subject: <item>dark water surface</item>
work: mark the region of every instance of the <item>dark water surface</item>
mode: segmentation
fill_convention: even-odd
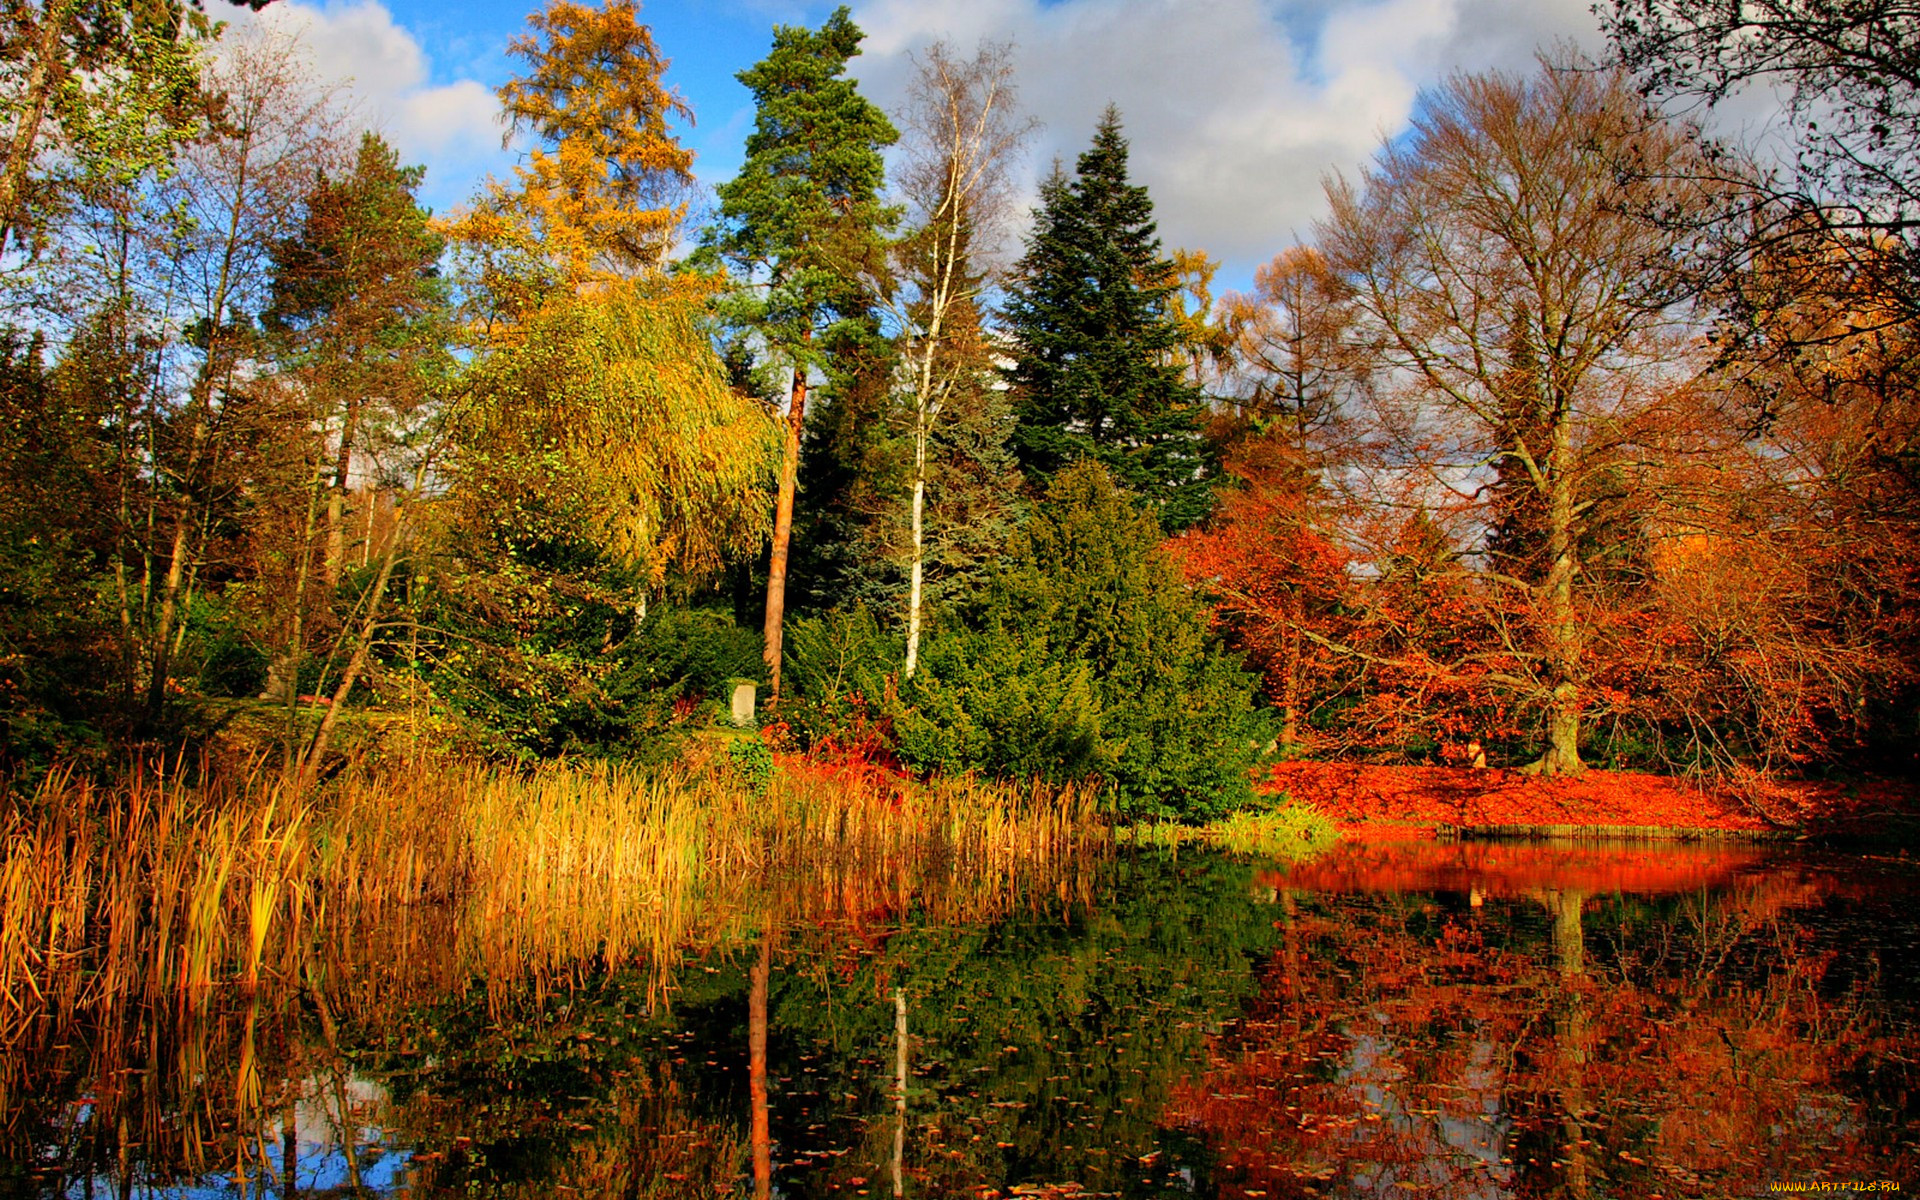
[[[434,928],[366,933],[373,961],[354,978],[308,977],[185,1012],[141,1011],[113,1029],[60,1029],[11,1050],[1,1190],[36,1196],[824,1196],[1619,1197],[1768,1196],[1776,1184],[1888,1181],[1920,1191],[1920,874],[1905,860],[1818,858],[1754,846],[1346,845],[1323,859],[1290,867],[1196,853],[1121,855],[979,923],[934,919],[918,906],[814,906],[806,915],[752,919],[678,966],[663,1005],[648,969],[588,973],[534,989],[424,983],[410,965],[430,952]]]

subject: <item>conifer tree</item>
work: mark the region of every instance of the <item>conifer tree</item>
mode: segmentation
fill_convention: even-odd
[[[532,133],[539,141],[518,173],[519,189],[502,195],[542,239],[545,250],[575,280],[600,274],[627,275],[656,267],[671,247],[685,214],[693,154],[679,143],[670,122],[691,119],[691,109],[661,79],[667,65],[647,26],[640,24],[635,0],[614,0],[602,8],[558,0],[528,19],[534,34],[515,39],[508,50],[526,62],[529,71],[499,89],[503,107],[515,128]]]
[[[895,128],[844,74],[864,35],[842,5],[819,30],[778,26],[768,58],[737,76],[756,98],[757,116],[739,176],[718,188],[719,218],[705,233],[698,261],[726,266],[740,285],[722,306],[730,323],[764,347],[769,365],[789,371],[786,444],[773,534],[764,625],[766,662],[773,696],[779,696],[781,643],[795,495],[809,384],[814,373],[872,353],[879,326],[873,311],[873,281],[885,275],[885,233],[896,217],[878,196],[885,176],[881,151],[897,139]]]
[[[381,429],[392,438],[450,363],[445,349],[449,325],[446,289],[436,267],[445,243],[415,199],[425,168],[401,166],[396,152],[376,134],[364,134],[352,169],[315,180],[300,231],[273,244],[273,279],[263,326],[308,398],[310,415],[332,446],[319,448],[324,466],[307,477],[324,477],[326,533],[324,576],[329,585],[339,583],[345,566],[349,491],[357,458],[379,457]],[[310,573],[307,536],[296,538],[288,629],[270,664],[268,692],[290,697],[302,649],[302,626]]]
[[[1249,768],[1270,731],[1252,704],[1253,680],[1213,644],[1199,599],[1182,584],[1179,567],[1160,542],[1154,520],[1114,484],[1105,468],[1085,460],[1060,472],[981,590],[938,626],[926,650],[924,669],[902,686],[906,708],[895,717],[904,759],[925,769],[1064,781],[1096,776],[1104,781],[1107,800],[1122,818],[1205,820],[1233,811],[1250,801]]]
[[[423,399],[429,369],[444,365],[446,290],[436,268],[445,240],[430,228],[428,214],[414,200],[425,168],[401,166],[396,152],[378,134],[364,134],[352,171],[318,179],[309,197],[301,232],[274,245],[271,303],[262,320],[304,381],[335,441],[328,504],[328,580],[338,579],[343,553],[342,521],[353,456],[361,449],[367,404],[376,399],[390,410],[403,411]]]
[[[1179,284],[1173,264],[1162,256],[1147,190],[1128,181],[1128,148],[1117,110],[1109,106],[1071,181],[1058,172],[1042,186],[1035,227],[1009,293],[1004,322],[1018,344],[1010,377],[1016,392],[1016,451],[1031,480],[1041,485],[1077,458],[1092,458],[1106,465],[1118,482],[1146,501],[1168,531],[1188,527],[1204,515],[1208,506],[1207,466],[1198,431],[1203,396],[1186,376],[1186,337],[1172,303]]]

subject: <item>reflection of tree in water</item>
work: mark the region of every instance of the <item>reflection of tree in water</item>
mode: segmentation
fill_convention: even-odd
[[[1180,1091],[1167,1119],[1223,1147],[1221,1195],[1301,1196],[1308,1184],[1331,1196],[1435,1195],[1445,1197],[1747,1194],[1780,1179],[1911,1177],[1918,1127],[1911,1099],[1912,1016],[1864,965],[1874,942],[1836,940],[1826,914],[1862,907],[1800,871],[1739,872],[1722,877],[1716,890],[1647,897],[1591,896],[1575,872],[1551,889],[1519,876],[1477,907],[1477,893],[1410,896],[1359,890],[1308,896],[1277,887],[1283,950],[1268,963],[1259,1000],[1213,1043],[1207,1076]],[[1912,917],[1883,902],[1863,925],[1885,938],[1911,937]]]
[[[1897,1177],[1914,1164],[1911,971],[1902,957],[1879,965],[1863,946],[1912,947],[1915,914],[1842,877],[1706,853],[1668,865],[1560,857],[1549,871],[1512,848],[1477,856],[1434,847],[1420,866],[1360,854],[1319,866],[1318,891],[1296,886],[1310,871],[1261,873],[1209,855],[1142,856],[982,900],[899,875],[827,873],[716,918],[676,972],[671,1008],[659,1007],[653,970],[597,967],[504,994],[467,976],[445,913],[429,905],[316,946],[299,986],[211,994],[201,1008],[149,1017],[132,1008],[91,1031],[47,1031],[40,1046],[73,1045],[0,1076],[32,1083],[33,1100],[10,1102],[16,1163],[55,1145],[69,1184],[85,1175],[154,1181],[297,1169],[303,1185],[406,1187],[411,1195],[695,1197],[752,1191],[795,1197],[889,1192],[896,1164],[908,1196],[1060,1181],[1134,1197],[1178,1193],[1440,1197],[1722,1195],[1778,1178]],[[1358,864],[1434,888],[1430,895],[1368,891]],[[910,1019],[905,1121],[898,1110],[901,1007]],[[1613,889],[1628,877],[1651,894],[1622,898]],[[755,1151],[755,1112],[765,1114],[764,1158]],[[757,1058],[767,1099],[754,1103]]]

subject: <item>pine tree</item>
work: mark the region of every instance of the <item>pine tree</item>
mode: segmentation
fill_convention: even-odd
[[[364,134],[353,171],[315,182],[301,232],[274,245],[272,296],[263,322],[300,375],[335,440],[329,497],[327,573],[330,580],[339,576],[343,551],[342,518],[353,458],[363,447],[362,423],[370,399],[402,412],[422,399],[430,371],[445,365],[446,290],[436,267],[445,243],[414,198],[425,168],[401,166],[396,152],[376,134]]]
[[[779,696],[781,639],[796,487],[810,378],[817,371],[873,353],[879,327],[873,312],[874,280],[885,276],[885,233],[897,217],[878,197],[885,176],[881,151],[898,138],[893,125],[843,75],[864,36],[843,6],[818,30],[778,26],[768,58],[737,76],[756,98],[757,116],[739,176],[718,188],[719,218],[705,233],[697,262],[726,266],[740,285],[721,306],[733,327],[764,346],[772,364],[790,371],[787,441],[773,536],[764,626],[766,659],[773,696]]]
[[[1035,229],[1009,292],[1004,322],[1018,345],[1010,375],[1016,394],[1016,451],[1031,480],[1043,487],[1054,474],[1079,458],[1094,458],[1152,508],[1168,531],[1187,527],[1203,517],[1209,505],[1208,468],[1198,431],[1203,396],[1186,378],[1185,337],[1173,305],[1179,282],[1173,264],[1162,256],[1147,189],[1127,182],[1128,149],[1116,109],[1109,107],[1070,181],[1058,172],[1043,185]]]
[[[347,564],[348,500],[357,459],[363,471],[383,432],[391,439],[449,364],[445,348],[449,326],[446,289],[437,268],[444,244],[415,198],[425,168],[401,166],[397,153],[378,135],[364,134],[352,170],[318,177],[307,197],[305,218],[298,233],[273,244],[270,302],[262,318],[271,342],[306,396],[309,417],[323,432],[319,469],[305,468],[310,485],[320,482],[325,492],[326,550],[322,561],[326,583],[338,583]],[[303,648],[303,611],[309,599],[309,536],[294,537],[292,583],[284,634],[272,656],[268,692],[290,696]],[[369,487],[361,505],[378,507]]]

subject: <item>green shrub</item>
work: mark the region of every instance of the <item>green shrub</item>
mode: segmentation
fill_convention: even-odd
[[[718,696],[725,692],[727,681],[736,678],[762,679],[764,673],[761,634],[756,630],[738,627],[729,613],[713,609],[676,607],[656,604],[647,617],[617,649],[617,688],[638,688],[651,691],[667,690],[674,695]]]
[[[563,588],[541,573],[515,569],[454,579],[458,590],[428,592],[421,602],[422,626],[435,632],[422,640],[419,669],[438,699],[448,705],[492,751],[532,759],[570,753],[655,761],[671,755],[681,730],[675,703],[719,696],[731,677],[761,675],[759,632],[736,627],[727,612],[655,602],[644,620],[635,621],[631,605],[637,586],[613,573],[562,578]],[[408,665],[396,650],[388,662],[396,669]]]
[[[844,740],[858,740],[883,731],[895,708],[895,685],[904,655],[902,636],[884,628],[869,610],[862,606],[788,621],[783,636],[783,696],[781,716],[800,740],[809,746],[829,736]]]
[[[1103,779],[1117,816],[1205,821],[1251,802],[1249,768],[1269,733],[1253,702],[1255,681],[1210,643],[1205,614],[1162,549],[1157,523],[1116,487],[1103,468],[1084,462],[1060,474],[982,593],[929,636],[922,671],[903,689],[897,736],[904,759],[924,768],[1063,780],[1091,776]]]
[[[728,759],[736,775],[757,795],[766,796],[776,770],[770,749],[757,736],[731,739],[727,744]]]
[[[913,707],[896,718],[895,729],[902,759],[925,770],[955,774],[978,770],[1001,777],[1044,779],[1059,782],[1106,775],[1117,765],[1113,747],[1101,738],[1101,703],[1094,684],[1092,665],[1038,637],[1026,638],[989,614],[984,628],[960,628],[928,638],[921,670],[904,693]]]

